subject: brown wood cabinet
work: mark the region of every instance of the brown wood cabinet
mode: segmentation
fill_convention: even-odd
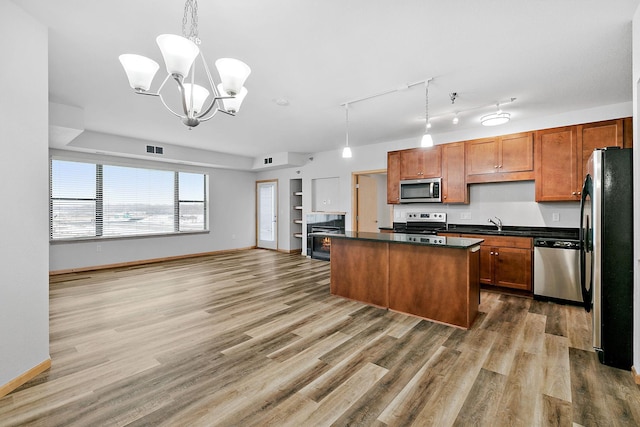
[[[498,182],[534,179],[533,138],[533,132],[520,133],[468,141],[466,143],[466,183]]]
[[[434,178],[441,177],[442,172],[441,169],[441,159],[442,157],[440,144],[433,147],[412,149],[400,151],[400,180],[411,179]]]
[[[605,121],[536,131],[535,142],[535,164],[536,202],[555,201],[579,201],[581,197],[582,184],[586,173],[586,164],[594,149],[614,146],[621,147],[626,146],[624,135],[624,119]]]
[[[631,148],[633,144],[632,118],[625,118],[521,133],[440,145],[432,147],[394,151],[387,153],[387,204],[399,204],[399,180],[442,177],[443,203],[469,203],[468,184],[475,183],[529,180],[535,179],[536,202],[559,201],[580,201],[582,182],[586,172],[586,163],[593,149],[614,146]]]
[[[461,142],[442,145],[442,201],[445,203],[469,203],[469,191],[466,183],[465,164],[465,144]]]
[[[483,284],[527,291],[532,291],[532,252],[533,242],[531,238],[504,236],[472,235],[465,235],[465,237],[485,239],[480,248],[480,283]]]
[[[362,240],[332,239],[331,256],[331,272],[330,293],[381,307],[387,308],[389,304],[389,244]]]
[[[387,204],[398,204],[399,202],[400,161],[400,151],[387,152]]]
[[[469,248],[456,248],[367,240],[345,237],[334,237],[332,241],[330,290],[332,294],[377,306],[464,328],[470,328],[478,313],[480,294],[478,275],[479,258],[477,245]]]

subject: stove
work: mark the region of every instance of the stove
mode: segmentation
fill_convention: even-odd
[[[413,234],[421,234],[434,235],[441,231],[445,231],[447,228],[446,213],[418,212],[412,212],[407,214],[406,223],[394,223],[394,232]]]

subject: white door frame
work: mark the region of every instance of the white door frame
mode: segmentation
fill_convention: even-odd
[[[272,180],[262,180],[256,181],[256,247],[260,248],[276,250],[278,249],[278,215],[277,217],[278,209],[278,179]],[[266,185],[273,186],[273,195],[272,212],[273,216],[272,220],[273,224],[272,227],[273,239],[269,240],[261,239],[261,222],[260,224],[261,208],[260,191],[261,187]]]

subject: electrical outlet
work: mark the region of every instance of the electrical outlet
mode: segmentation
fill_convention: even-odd
[[[469,212],[463,212],[461,213],[460,214],[460,219],[470,220],[471,218],[471,213]]]
[[[102,245],[98,244],[96,246],[96,252],[101,252],[102,250],[101,246]]]
[[[552,220],[553,222],[557,222],[560,221],[560,214],[556,212],[552,213]]]

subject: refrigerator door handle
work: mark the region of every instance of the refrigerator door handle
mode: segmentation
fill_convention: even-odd
[[[583,299],[584,307],[587,312],[591,312],[593,295],[592,288],[592,283],[590,279],[589,287],[587,290],[587,267],[586,262],[587,256],[587,252],[591,252],[590,242],[591,240],[589,236],[590,231],[589,216],[585,216],[585,203],[587,196],[590,196],[591,192],[591,177],[587,175],[582,189],[580,211],[580,226],[579,230],[580,250],[580,280]],[[591,279],[591,274],[588,275]]]

